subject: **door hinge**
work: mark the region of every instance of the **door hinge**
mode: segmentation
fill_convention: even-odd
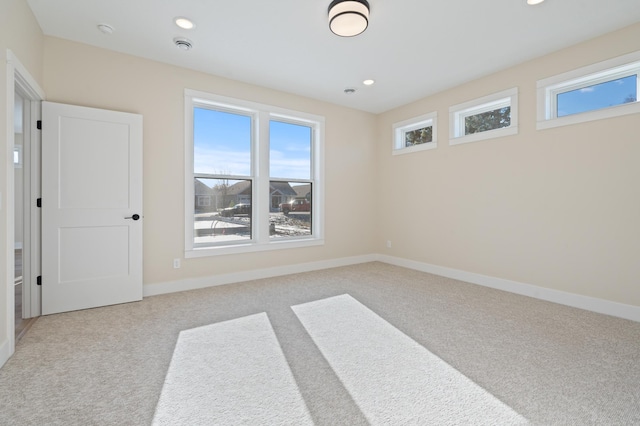
[[[41,120],[37,120],[37,124],[36,122],[37,128],[38,130],[42,130],[42,122]]]
[[[40,198],[38,198],[36,204],[38,208],[41,208],[42,206],[42,199]]]
[[[38,276],[36,280],[37,285],[40,285],[38,286],[42,285],[42,277],[40,276]]]

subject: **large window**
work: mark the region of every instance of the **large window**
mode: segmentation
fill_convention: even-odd
[[[616,58],[538,81],[538,121],[537,128],[541,129],[566,125],[640,112],[640,106],[638,102],[640,83],[640,51]]]
[[[270,189],[271,199],[270,238],[284,238],[294,236],[312,235],[312,220],[313,188],[311,154],[311,150],[313,142],[313,128],[308,125],[282,119],[272,119],[269,124],[270,166]]]
[[[306,114],[189,90],[185,90],[186,142],[186,233],[185,242],[186,256],[191,257],[322,244],[322,150],[323,118]]]

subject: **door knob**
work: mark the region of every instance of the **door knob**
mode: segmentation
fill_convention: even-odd
[[[134,219],[132,220],[136,221],[141,217],[137,214],[133,214],[133,215],[129,217],[125,217],[125,219]]]

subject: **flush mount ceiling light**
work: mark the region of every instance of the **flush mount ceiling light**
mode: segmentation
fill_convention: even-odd
[[[329,27],[334,34],[344,37],[350,37],[355,36],[365,31],[368,26],[369,10],[369,3],[365,0],[333,0],[330,4],[328,10]]]
[[[195,25],[192,21],[187,18],[183,17],[176,17],[174,20],[175,24],[179,27],[183,29],[188,29],[186,30],[192,29],[196,26]]]
[[[375,80],[371,79],[366,79],[368,80],[364,80],[363,83],[364,85],[369,86],[373,85],[375,82]]]
[[[530,5],[536,5],[541,3],[545,0],[527,0],[527,4]]]

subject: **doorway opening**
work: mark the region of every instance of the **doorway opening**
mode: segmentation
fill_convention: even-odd
[[[9,130],[5,142],[6,163],[2,173],[6,173],[6,184],[1,190],[6,192],[6,212],[3,216],[3,234],[7,236],[8,247],[3,251],[4,261],[2,284],[7,303],[1,311],[4,318],[0,323],[5,324],[0,331],[0,368],[15,352],[16,332],[16,318],[21,324],[23,318],[36,318],[41,314],[40,288],[37,284],[37,278],[40,274],[41,238],[41,213],[34,203],[41,193],[41,143],[40,132],[36,125],[41,116],[41,102],[45,96],[38,84],[10,49],[6,50],[6,77],[7,97],[6,122]],[[16,191],[16,175],[20,180],[21,190]],[[18,304],[22,306],[16,310],[16,292]],[[18,227],[18,239],[14,236]],[[32,323],[26,322],[25,329]],[[19,334],[24,334],[24,328]]]
[[[15,257],[14,270],[15,304],[15,327],[16,341],[24,328],[22,308],[23,304],[22,295],[23,280],[22,273],[23,267],[22,263],[23,231],[24,220],[23,209],[23,193],[24,189],[23,168],[23,141],[24,99],[17,91],[14,96],[14,143],[13,154],[14,176],[14,259]]]
[[[19,340],[26,332],[36,319],[31,307],[31,298],[33,290],[30,284],[34,274],[34,258],[32,254],[39,252],[39,236],[32,237],[33,229],[31,221],[34,216],[31,200],[33,191],[32,184],[40,184],[34,181],[33,167],[40,167],[34,164],[32,155],[39,150],[33,148],[32,133],[30,126],[31,118],[31,102],[21,91],[19,85],[14,92],[14,143],[13,154],[14,176],[14,271],[15,341]]]

